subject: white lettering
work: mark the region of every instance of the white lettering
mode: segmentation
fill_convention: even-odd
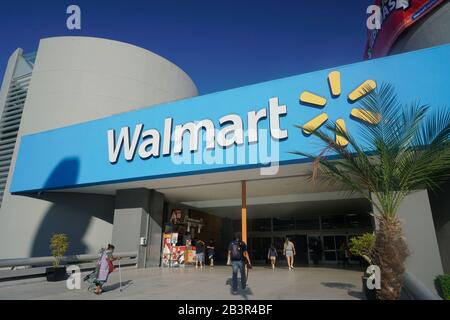
[[[377,30],[381,29],[381,10],[380,6],[376,5],[372,5],[367,8],[367,12],[365,13],[370,14],[370,15],[367,20],[366,24],[368,29],[371,30],[377,29]]]
[[[213,122],[210,120],[206,119],[201,121],[196,124],[193,122],[189,122],[182,125],[178,125],[175,127],[174,140],[174,153],[178,154],[182,152],[183,144],[183,137],[185,132],[189,132],[190,137],[189,150],[192,151],[197,151],[198,149],[199,132],[202,128],[206,128],[206,150],[213,149],[215,145],[214,144],[215,128]]]
[[[243,126],[241,117],[237,115],[233,114],[222,117],[219,121],[220,125],[222,126],[230,121],[232,123],[221,129],[218,134],[217,141],[218,145],[224,147],[228,147],[234,144],[238,145],[242,145],[244,142]],[[230,138],[227,136],[233,133],[233,136]]]
[[[263,108],[258,111],[254,111],[248,112],[248,139],[249,143],[254,143],[258,141],[258,122],[262,119],[267,117],[267,113],[266,108]]]
[[[160,141],[160,135],[158,131],[154,129],[150,129],[142,133],[142,137],[145,141],[140,145],[139,150],[139,155],[142,159],[146,159],[152,157],[158,157],[159,155]],[[146,149],[150,146],[152,146],[151,147],[150,151]]]
[[[143,125],[141,124],[136,125],[136,126],[131,144],[130,143],[130,139],[129,127],[123,127],[120,132],[117,143],[115,143],[115,130],[108,130],[108,141],[109,161],[112,163],[116,163],[118,159],[118,156],[122,147],[122,143],[124,145],[124,149],[125,159],[129,161],[133,159],[135,153],[138,140],[143,127]]]
[[[167,118],[165,119],[164,134],[163,154],[164,155],[170,155],[171,145],[171,141],[172,127],[173,119],[171,118]]]
[[[69,30],[81,30],[81,10],[79,6],[75,5],[71,5],[67,7],[66,13],[71,15],[67,18],[66,22],[66,25]]]
[[[280,115],[284,115],[287,114],[287,109],[285,105],[279,106],[279,103],[278,98],[272,98],[269,100],[270,112],[270,128],[271,136],[275,139],[280,140],[286,138],[287,138],[288,134],[287,130],[281,130],[280,127]]]
[[[142,160],[159,157],[161,153],[161,143],[162,145],[162,154],[166,156],[184,155],[189,156],[189,153],[183,153],[184,147],[191,152],[196,152],[205,145],[205,151],[211,151],[207,155],[214,159],[223,158],[223,153],[217,153],[216,142],[218,147],[226,148],[236,146],[238,153],[238,159],[245,148],[244,142],[247,138],[250,146],[257,141],[260,147],[264,144],[259,141],[264,133],[271,141],[268,147],[270,149],[275,140],[281,140],[288,137],[288,130],[280,128],[281,117],[287,114],[287,105],[279,105],[279,99],[275,97],[269,100],[269,109],[265,108],[247,113],[248,129],[247,134],[244,133],[244,127],[243,118],[237,114],[228,114],[220,118],[217,133],[213,120],[205,119],[198,121],[192,121],[176,125],[173,131],[173,119],[169,117],[164,120],[163,136],[158,129],[148,129],[143,132],[144,124],[136,124],[133,134],[130,131],[130,127],[123,127],[119,129],[111,129],[107,131],[108,145],[108,156],[110,163],[116,164],[123,150],[125,160],[132,161],[137,151]],[[265,124],[262,128],[260,123],[264,118],[269,118],[269,125]],[[190,135],[188,140],[184,139],[186,134]],[[273,163],[274,159],[270,159],[267,163]],[[116,138],[116,130],[120,131]],[[173,151],[172,148],[172,134],[173,136]],[[274,153],[277,159],[279,154]],[[233,156],[232,163],[236,160]],[[268,130],[270,125],[270,135]],[[203,157],[200,162],[203,163]]]

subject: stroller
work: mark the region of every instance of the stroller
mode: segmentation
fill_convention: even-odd
[[[83,278],[83,281],[87,283],[89,292],[94,292],[98,283],[97,284],[97,279],[99,272],[99,264],[100,258],[97,262],[97,264],[94,270]],[[101,257],[105,249],[102,248],[99,252]]]
[[[87,283],[88,287],[88,291],[93,293],[95,291],[97,284],[98,269],[97,268],[89,274],[84,277],[83,280],[83,281]]]

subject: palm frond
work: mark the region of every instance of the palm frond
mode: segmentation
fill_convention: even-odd
[[[391,85],[383,84],[379,89],[371,91],[371,88],[364,88],[366,94],[359,102],[360,108],[369,111],[368,115],[373,117],[372,125],[361,121],[359,126],[358,141],[334,122],[327,122],[324,128],[311,133],[320,140],[324,147],[317,156],[299,151],[295,153],[313,160],[313,168],[310,181],[315,182],[320,179],[333,183],[345,184],[351,191],[360,193],[371,202],[378,211],[387,216],[394,216],[404,197],[411,192],[420,188],[435,189],[442,182],[450,179],[450,111],[444,108],[432,113],[429,106],[415,102],[408,105],[401,105]],[[337,135],[344,137],[349,142],[346,149],[334,141]],[[297,128],[304,129],[301,125]]]

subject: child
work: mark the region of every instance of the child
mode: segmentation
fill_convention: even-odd
[[[273,244],[271,244],[271,245],[268,252],[268,259],[269,259],[271,263],[272,269],[275,269],[276,260],[277,256],[277,251]]]

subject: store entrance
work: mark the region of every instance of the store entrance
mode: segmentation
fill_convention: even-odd
[[[180,252],[184,252],[184,264],[189,265],[195,261],[195,244],[198,239],[206,243],[211,239],[215,244],[214,264],[226,264],[227,247],[235,235],[242,236],[242,226],[246,227],[246,238],[250,256],[254,265],[269,265],[267,254],[272,243],[278,252],[278,262],[281,266],[286,264],[283,249],[285,238],[289,237],[296,247],[295,265],[339,265],[342,250],[352,237],[373,231],[373,220],[370,214],[372,207],[366,199],[356,196],[348,197],[339,192],[330,192],[328,186],[323,186],[320,192],[311,193],[308,181],[298,177],[254,180],[246,183],[246,214],[242,215],[242,181],[163,189],[158,191],[163,193],[167,202],[165,220],[166,247],[163,248],[162,257],[171,257],[171,242]],[[242,217],[246,217],[243,225]],[[208,263],[207,255],[204,262]]]

